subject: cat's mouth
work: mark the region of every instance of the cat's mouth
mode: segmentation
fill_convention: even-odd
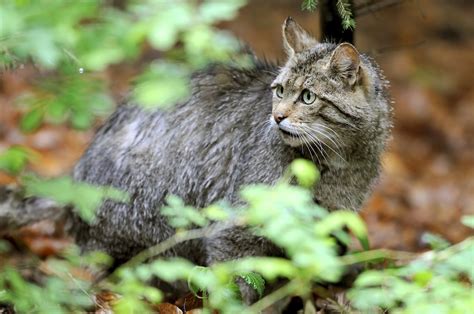
[[[295,138],[298,137],[298,134],[290,132],[285,130],[280,127],[279,129],[280,131],[281,132],[286,135],[288,136],[295,137]]]

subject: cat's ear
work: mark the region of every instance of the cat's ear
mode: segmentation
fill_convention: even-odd
[[[289,57],[306,49],[310,48],[318,42],[313,38],[298,24],[290,16],[285,21],[282,26],[282,30],[284,47]]]
[[[354,85],[357,80],[359,72],[360,64],[360,57],[359,53],[356,48],[352,45],[348,43],[343,43],[338,45],[334,51],[331,56],[330,63],[330,68],[349,83],[351,86]]]

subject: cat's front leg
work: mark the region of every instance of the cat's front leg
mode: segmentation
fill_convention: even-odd
[[[247,228],[233,226],[231,227],[219,227],[206,238],[205,243],[207,254],[207,264],[210,265],[222,261],[237,260],[241,258],[259,256],[284,256],[283,251],[265,238],[257,236],[251,233]],[[258,300],[259,296],[257,291],[245,282],[242,278],[238,278],[237,283],[239,286],[243,302],[248,305],[252,304]],[[265,292],[273,290],[272,288],[267,286]]]

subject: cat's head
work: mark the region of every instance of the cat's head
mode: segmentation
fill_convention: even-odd
[[[374,71],[358,52],[355,47],[347,43],[338,44],[319,43],[304,30],[291,18],[287,18],[283,25],[283,40],[288,59],[271,86],[273,93],[273,107],[271,119],[272,127],[279,132],[282,139],[286,144],[295,147],[309,145],[313,147],[322,147],[328,151],[340,149],[357,139],[357,135],[360,131],[374,123],[377,118],[377,110],[373,110],[374,102]]]

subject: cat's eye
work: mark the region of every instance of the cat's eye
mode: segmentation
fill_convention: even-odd
[[[302,91],[301,98],[304,103],[308,105],[313,103],[315,101],[316,97],[316,95],[310,91],[306,89]]]
[[[277,85],[275,89],[275,95],[279,98],[283,98],[283,95],[284,89],[282,85]]]

